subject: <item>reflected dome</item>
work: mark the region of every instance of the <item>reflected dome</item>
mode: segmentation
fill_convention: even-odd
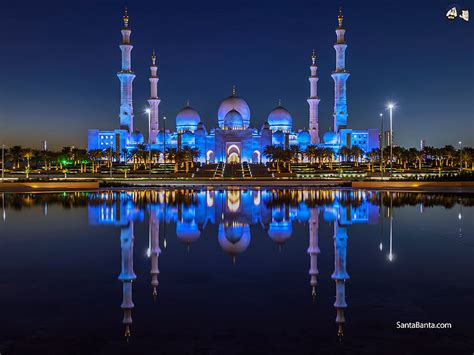
[[[271,239],[275,242],[279,244],[283,244],[284,243],[291,237],[292,233],[292,225],[290,221],[284,221],[282,222],[271,222],[269,226],[268,234]]]
[[[220,224],[218,232],[218,240],[221,247],[225,252],[229,254],[234,256],[243,252],[247,249],[250,243],[250,229],[249,225],[245,224],[237,223],[233,223],[229,225]]]

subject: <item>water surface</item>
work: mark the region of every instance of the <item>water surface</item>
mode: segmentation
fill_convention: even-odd
[[[0,301],[3,308],[0,326],[0,354],[82,354],[161,353],[201,354],[420,353],[472,353],[474,349],[472,316],[474,301],[474,258],[474,196],[466,194],[399,193],[341,190],[216,190],[104,191],[100,193],[2,194],[2,217],[0,223]],[[396,329],[396,322],[451,322],[452,329]]]

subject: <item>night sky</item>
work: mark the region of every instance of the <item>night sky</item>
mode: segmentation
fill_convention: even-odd
[[[333,48],[339,3],[332,1],[238,1],[160,1],[128,0],[133,45],[132,66],[137,76],[134,82],[135,125],[146,133],[147,118],[144,112],[149,94],[149,67],[151,50],[157,49],[159,75],[160,117],[168,116],[167,127],[173,128],[175,115],[189,97],[208,129],[217,125],[217,108],[220,101],[231,94],[232,85],[236,84],[238,94],[250,104],[252,125],[259,129],[280,98],[293,116],[295,129],[307,127],[309,84],[308,79],[311,50],[316,48],[319,81],[320,113],[319,120],[321,135],[332,123],[334,89],[331,74],[335,67],[335,52]],[[348,81],[349,128],[380,128],[379,114],[390,99],[398,105],[394,115],[395,144],[418,147],[421,138],[429,145],[462,144],[474,146],[474,60],[473,37],[474,8],[471,1],[459,0],[458,5],[471,11],[471,21],[448,21],[444,15],[453,2],[442,0],[343,1],[347,45],[346,66],[351,75]],[[9,2],[2,7],[2,24],[3,30],[0,63],[3,73],[0,83],[0,141],[8,145],[17,144],[39,148],[42,140],[47,140],[51,149],[66,145],[87,146],[87,128],[110,129],[118,128],[119,98],[120,42],[124,2],[108,0],[82,1],[26,1]]]

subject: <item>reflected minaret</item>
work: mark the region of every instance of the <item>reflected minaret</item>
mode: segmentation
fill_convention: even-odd
[[[152,212],[150,216],[149,230],[150,248],[151,268],[150,272],[151,276],[151,284],[153,288],[153,296],[156,300],[157,292],[157,288],[159,283],[158,278],[159,273],[158,261],[161,250],[159,244],[159,221],[155,213]]]
[[[320,253],[318,237],[319,217],[319,211],[315,208],[311,208],[311,215],[309,221],[309,247],[307,252],[310,256],[310,267],[309,271],[310,279],[310,284],[312,288],[312,294],[313,300],[316,296],[317,276],[319,273],[317,263],[317,258],[319,253]]]
[[[336,323],[338,326],[338,335],[341,340],[343,336],[343,325],[345,321],[344,311],[347,306],[345,295],[345,283],[349,276],[346,270],[347,240],[348,238],[346,228],[339,226],[337,219],[334,223],[334,237],[335,259],[335,269],[331,277],[336,282],[336,299],[334,306],[337,312]]]
[[[132,299],[132,283],[137,278],[133,270],[133,260],[134,228],[133,221],[130,221],[129,224],[121,229],[121,272],[118,279],[122,281],[123,291],[123,300],[121,306],[123,313],[123,323],[125,326],[125,335],[128,339],[130,335],[130,326],[132,323],[131,313],[134,306]]]

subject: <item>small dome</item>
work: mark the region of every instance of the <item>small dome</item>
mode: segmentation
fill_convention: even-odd
[[[205,132],[206,128],[205,125],[202,121],[198,123],[197,130],[204,130]]]
[[[130,137],[130,143],[133,144],[143,144],[144,142],[144,137],[142,133],[139,131],[137,130],[133,132]]]
[[[197,111],[191,107],[188,106],[179,111],[176,117],[176,128],[179,132],[179,130],[192,130],[192,131],[196,130],[198,125],[201,121],[200,117]]]
[[[325,133],[323,137],[324,143],[331,144],[335,144],[337,141],[337,135],[335,132],[329,131]]]
[[[225,118],[228,113],[233,110],[237,111],[241,115],[243,122],[244,128],[248,127],[250,123],[250,108],[245,100],[233,94],[233,95],[223,100],[219,106],[218,111],[218,121],[219,127],[223,128]]]
[[[267,120],[272,130],[285,130],[283,131],[291,130],[292,126],[292,117],[287,109],[280,105],[270,112]]]
[[[284,145],[285,141],[285,135],[280,129],[272,134],[272,144],[277,145]]]
[[[236,110],[231,110],[225,115],[224,122],[224,128],[231,129],[242,129],[244,128],[244,124],[242,115]]]
[[[264,122],[264,124],[263,124],[261,129],[264,130],[270,129],[270,126],[268,122]]]
[[[298,144],[303,145],[309,145],[311,142],[311,138],[310,134],[307,130],[303,130],[299,132],[297,138]]]

